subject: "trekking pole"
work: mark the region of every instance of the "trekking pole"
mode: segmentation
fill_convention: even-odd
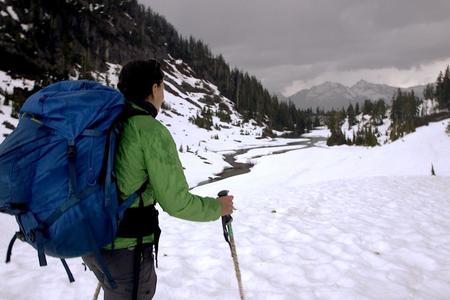
[[[101,286],[100,282],[99,282],[95,291],[94,295],[93,300],[97,300],[100,292]]]
[[[225,240],[229,244],[234,265],[235,272],[238,284],[240,296],[240,300],[244,300],[244,293],[240,270],[239,265],[234,238],[231,222],[232,223],[233,218],[229,215],[224,215],[226,216],[222,216],[222,226]],[[220,197],[227,196],[229,191],[223,190],[217,195]]]

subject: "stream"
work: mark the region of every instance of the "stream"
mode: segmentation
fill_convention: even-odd
[[[240,163],[236,161],[236,157],[240,155],[244,154],[251,150],[258,149],[278,148],[286,146],[304,146],[300,148],[284,149],[263,155],[254,156],[252,159],[260,158],[260,157],[285,153],[291,151],[316,147],[318,142],[326,141],[327,138],[321,137],[302,137],[300,141],[287,143],[283,145],[263,146],[254,147],[242,149],[237,150],[232,153],[224,155],[225,161],[233,167],[226,168],[220,173],[215,175],[215,177],[204,181],[200,182],[196,187],[204,185],[225,179],[231,177],[244,174],[250,172],[254,164],[250,163]]]

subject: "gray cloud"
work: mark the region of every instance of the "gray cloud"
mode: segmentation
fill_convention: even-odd
[[[183,36],[192,35],[206,42],[216,54],[222,53],[231,66],[235,66],[257,76],[272,92],[281,92],[297,81],[299,90],[307,82],[317,82],[325,74],[336,74],[336,81],[340,82],[341,78],[340,74],[361,73],[359,77],[364,78],[364,70],[386,70],[391,69],[408,71],[408,76],[411,77],[410,69],[417,69],[417,83],[430,77],[420,73],[422,69],[417,67],[429,64],[434,66],[436,61],[448,62],[450,58],[450,40],[448,36],[450,25],[450,1],[443,0],[282,0],[277,1],[261,0],[139,0],[167,18]],[[352,74],[349,78],[357,78],[359,75]],[[394,78],[388,74],[387,78]]]

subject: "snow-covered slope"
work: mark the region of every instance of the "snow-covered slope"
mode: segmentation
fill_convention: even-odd
[[[373,117],[370,115],[365,115],[361,113],[355,117],[356,124],[352,126],[349,126],[349,122],[347,117],[341,127],[342,132],[343,132],[346,139],[353,140],[353,136],[358,134],[358,130],[363,132],[365,128],[372,130],[376,137],[379,145],[383,145],[391,142],[391,136],[390,138],[392,121],[388,116],[392,115],[391,114],[391,109],[387,109],[385,114],[385,118],[378,123],[378,121],[374,121]],[[436,114],[439,110],[439,105],[437,101],[433,99],[426,99],[417,107],[418,115],[422,117],[428,116],[432,114]],[[329,137],[332,133],[328,133],[325,137]]]
[[[374,133],[377,138],[378,144],[381,145],[391,142],[390,135],[391,128],[390,127],[392,123],[391,119],[387,117],[383,119],[380,125],[373,125],[373,117],[370,115],[365,115],[361,113],[355,117],[356,121],[356,124],[352,126],[349,126],[348,116],[345,120],[341,127],[341,131],[343,132],[346,139],[350,139],[352,141],[354,136],[357,135],[358,131],[364,132],[364,129],[370,129]],[[386,114],[387,116],[391,115],[389,109]]]
[[[14,92],[14,88],[19,88],[33,90],[34,82],[29,80],[23,79],[14,79],[9,76],[4,72],[0,70],[0,142],[9,134],[11,133],[13,129],[17,126],[18,120],[11,117],[12,109],[11,105],[3,105],[5,100],[5,94],[11,94]]]

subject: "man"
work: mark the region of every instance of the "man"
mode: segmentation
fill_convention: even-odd
[[[157,219],[158,214],[153,205],[158,203],[162,209],[172,216],[191,221],[213,221],[224,215],[231,214],[233,210],[233,195],[218,198],[202,197],[190,193],[178,155],[177,148],[167,128],[155,119],[164,101],[164,75],[160,65],[155,59],[144,61],[133,61],[124,66],[119,76],[118,87],[125,97],[127,104],[121,136],[116,154],[116,176],[121,198],[125,199],[133,193],[138,192],[139,198],[126,212],[113,245],[108,246],[102,253],[108,268],[118,286],[115,290],[109,287],[100,267],[93,256],[82,258],[98,278],[104,290],[105,300],[128,299],[152,299],[156,288],[156,277],[154,266],[153,247],[157,256],[159,234],[160,232]]]

